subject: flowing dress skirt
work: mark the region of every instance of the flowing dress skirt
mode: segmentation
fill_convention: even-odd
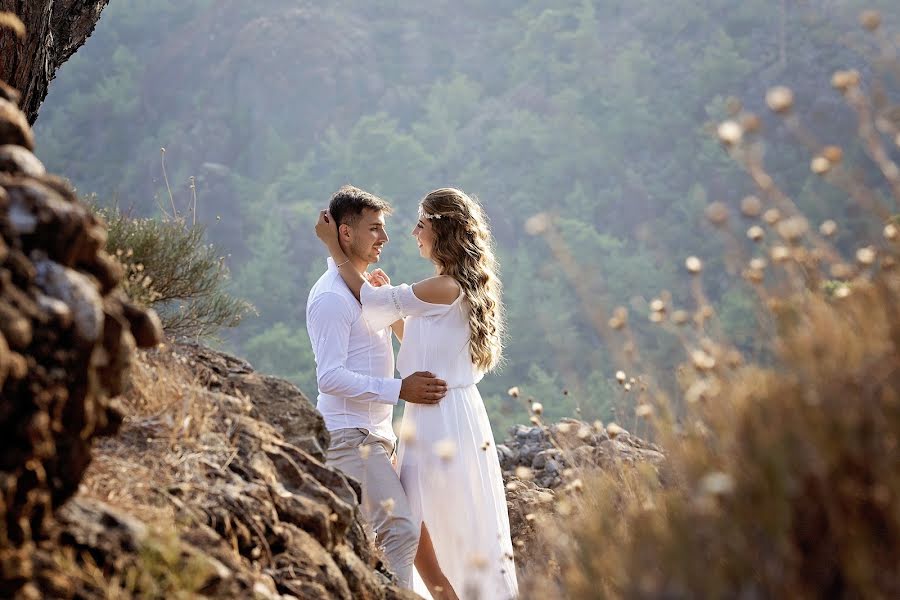
[[[446,397],[437,405],[406,404],[402,423],[398,461],[400,478],[407,495],[414,518],[425,524],[429,531],[439,564],[462,600],[508,600],[517,596],[517,584],[504,486],[494,439],[484,404],[476,386],[450,388]],[[426,598],[431,597],[421,579],[414,573],[414,591]]]

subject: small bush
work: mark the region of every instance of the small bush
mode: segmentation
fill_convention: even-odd
[[[125,267],[126,275],[122,283],[124,290],[135,302],[157,309],[167,335],[174,338],[203,338],[215,335],[221,327],[235,327],[247,313],[253,310],[250,304],[229,294],[226,289],[230,273],[214,245],[204,243],[204,227],[190,224],[181,218],[162,220],[132,217],[114,208],[104,208],[97,211],[106,221],[108,225],[107,251],[116,257]]]

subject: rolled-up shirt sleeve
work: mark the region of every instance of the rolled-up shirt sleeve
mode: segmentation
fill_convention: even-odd
[[[392,377],[388,378],[368,376],[347,369],[348,348],[353,317],[347,299],[338,294],[324,293],[315,298],[309,308],[307,325],[315,355],[317,383],[321,393],[357,401],[374,402],[396,405],[399,398],[401,380]]]

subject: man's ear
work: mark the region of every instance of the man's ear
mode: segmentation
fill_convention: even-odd
[[[350,226],[346,223],[341,223],[338,229],[339,235],[339,239],[342,239],[346,241],[350,241],[351,235],[351,230]]]

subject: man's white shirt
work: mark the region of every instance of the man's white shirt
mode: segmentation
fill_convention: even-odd
[[[333,260],[328,258],[328,269],[315,284],[309,294],[306,310],[306,323],[316,362],[316,373],[319,391],[317,408],[324,418],[326,427],[329,431],[347,428],[362,428],[395,441],[392,425],[393,407],[398,402],[401,380],[394,378],[394,358],[390,327],[373,330],[363,318],[361,306],[340,276]]]

